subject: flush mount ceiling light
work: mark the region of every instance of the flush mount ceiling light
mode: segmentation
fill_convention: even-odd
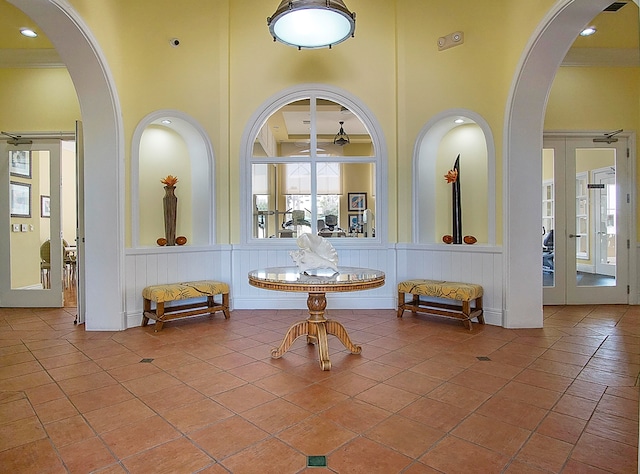
[[[266,19],[271,36],[276,40],[288,45],[294,46],[300,49],[304,48],[309,49],[328,47],[338,44],[353,36],[355,28],[355,13],[351,13],[342,0],[282,0],[274,14]]]
[[[343,146],[350,143],[350,139],[348,135],[346,133],[343,128],[344,121],[340,121],[340,128],[333,141],[335,145]]]
[[[38,36],[38,34],[33,30],[26,28],[22,28],[21,30],[20,28],[20,33],[24,36],[31,38],[34,38]]]
[[[590,36],[596,33],[597,31],[596,27],[594,26],[590,26],[588,27],[587,27],[580,32],[580,36]]]

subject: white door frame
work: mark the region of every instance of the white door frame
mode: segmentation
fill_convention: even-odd
[[[616,161],[617,199],[622,216],[619,220],[618,259],[620,263],[615,287],[580,287],[575,284],[576,265],[563,265],[562,262],[576,261],[575,239],[566,238],[571,234],[575,234],[575,206],[572,198],[575,194],[574,185],[569,181],[571,175],[575,176],[575,148],[598,148],[598,144],[593,142],[593,137],[603,137],[604,131],[588,132],[545,132],[545,148],[553,147],[556,151],[555,167],[556,211],[555,220],[556,226],[554,247],[555,251],[555,287],[544,287],[544,304],[615,304],[626,303],[633,304],[632,292],[627,293],[627,289],[635,288],[635,246],[627,245],[627,239],[631,240],[636,234],[635,216],[636,212],[634,193],[635,187],[635,161],[633,151],[635,147],[635,132],[622,132],[617,136],[626,143],[626,147],[618,146]],[[563,188],[565,183],[569,183],[565,193]],[[615,145],[602,144],[603,148]]]
[[[62,284],[63,279],[62,264],[61,209],[61,140],[48,140],[34,139],[30,145],[20,145],[16,146],[8,144],[4,141],[0,143],[0,148],[3,157],[8,158],[9,150],[49,151],[49,187],[50,207],[49,230],[50,250],[50,266],[48,273],[49,288],[40,288],[16,289],[12,288],[12,258],[19,258],[15,251],[12,252],[11,245],[4,245],[0,247],[0,305],[7,307],[62,307],[63,303]],[[10,217],[9,201],[7,198],[0,207],[0,219],[1,239],[5,242],[11,242],[12,232],[10,222],[22,220]],[[30,206],[31,219],[40,218],[40,193],[38,184],[32,179],[31,185]],[[0,195],[9,196],[9,181],[27,182],[18,178],[12,178],[9,174],[9,167],[3,167],[0,176]],[[39,226],[28,228],[27,232],[39,231]],[[40,252],[40,244],[31,250],[35,252]],[[39,178],[38,174],[33,170],[32,175]],[[31,225],[25,222],[18,225]],[[35,164],[32,157],[31,167]]]

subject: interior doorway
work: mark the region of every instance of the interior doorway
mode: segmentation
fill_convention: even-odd
[[[2,155],[8,164],[0,178],[0,191],[10,199],[0,207],[0,220],[3,224],[6,245],[0,249],[0,300],[3,306],[16,307],[52,307],[73,306],[77,304],[77,281],[76,221],[76,164],[75,141],[38,137],[22,134],[20,140],[6,140],[0,147]]]
[[[604,142],[601,137],[569,136],[545,136],[543,153],[542,220],[542,263],[544,304],[627,304],[629,300],[629,255],[631,207],[629,203],[629,171],[627,138],[623,136]]]

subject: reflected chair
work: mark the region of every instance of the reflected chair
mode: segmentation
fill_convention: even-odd
[[[63,253],[65,276],[65,282],[68,286],[74,283],[76,278],[77,270],[77,263],[76,254],[74,251],[66,250],[70,247],[66,240],[63,239]]]
[[[67,250],[68,245],[67,241],[63,239],[62,244],[63,266],[63,281],[65,288],[75,281],[76,275],[76,255]],[[41,282],[44,288],[51,288],[50,274],[51,270],[50,240],[46,240],[40,247],[40,258]]]
[[[51,267],[50,260],[50,240],[47,240],[41,245],[40,250],[40,258],[41,282],[44,289],[50,288],[50,271]]]
[[[554,231],[552,228],[545,236],[543,240],[543,272],[550,273],[554,273],[555,266],[554,261],[555,254],[554,253]]]

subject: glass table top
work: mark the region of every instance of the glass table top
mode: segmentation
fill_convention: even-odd
[[[354,267],[338,267],[339,272],[337,273],[330,269],[320,269],[301,273],[297,267],[273,267],[271,268],[259,269],[250,271],[248,275],[250,280],[256,280],[264,282],[268,282],[290,284],[313,285],[315,284],[325,286],[363,283],[384,280],[385,275],[383,271],[373,269]]]

